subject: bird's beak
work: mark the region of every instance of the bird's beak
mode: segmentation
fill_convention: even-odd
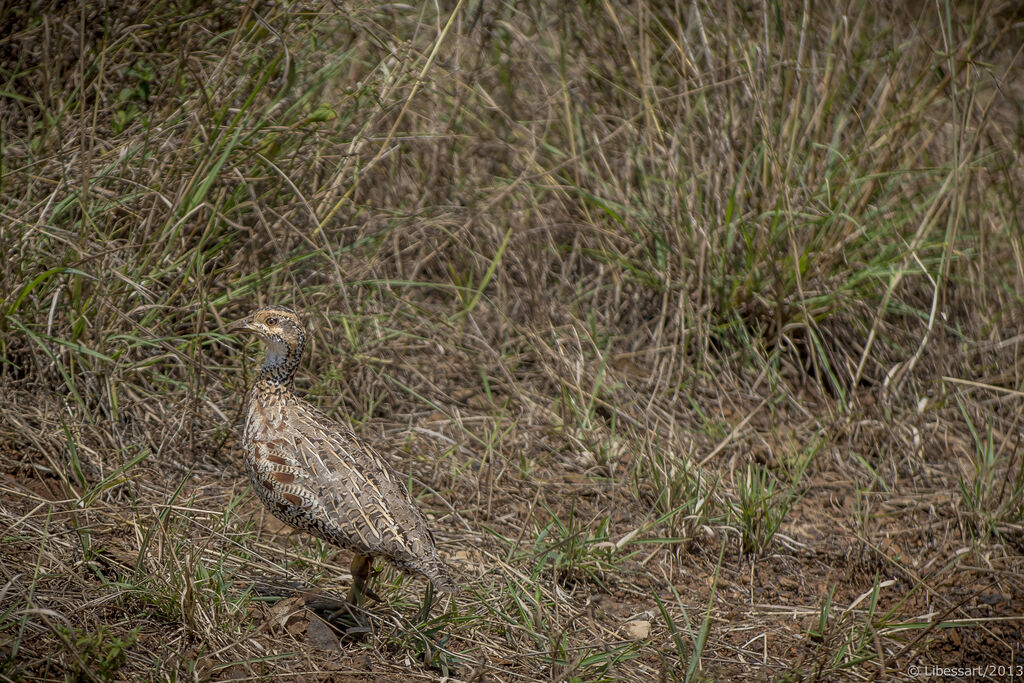
[[[252,316],[248,316],[229,325],[226,329],[227,332],[248,331],[253,331],[252,324]]]

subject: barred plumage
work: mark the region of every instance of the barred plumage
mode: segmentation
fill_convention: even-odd
[[[248,397],[248,408],[243,440],[244,462],[254,490],[272,514],[288,524],[355,553],[352,563],[353,583],[350,599],[358,603],[374,557],[386,557],[402,570],[425,575],[439,591],[453,592],[457,590],[450,571],[438,555],[432,535],[423,516],[403,484],[379,454],[347,428],[335,422],[294,394],[294,375],[305,346],[306,334],[295,312],[281,306],[259,310],[228,328],[253,332],[267,344],[266,357]]]

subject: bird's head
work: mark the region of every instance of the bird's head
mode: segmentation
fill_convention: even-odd
[[[306,333],[296,313],[290,309],[278,306],[259,309],[250,315],[228,326],[227,332],[250,332],[260,338],[266,345],[266,355],[261,372],[262,376],[272,380],[287,382],[291,379],[297,366],[305,345]]]

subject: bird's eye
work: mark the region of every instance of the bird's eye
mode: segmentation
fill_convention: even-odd
[[[268,325],[275,325],[278,323],[278,319],[273,317],[269,317],[271,318],[267,318],[266,323]]]

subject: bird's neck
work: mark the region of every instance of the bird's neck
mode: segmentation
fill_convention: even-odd
[[[268,344],[266,355],[257,378],[257,382],[271,387],[280,387],[292,392],[294,388],[294,378],[304,346],[300,343],[292,347],[281,344]]]

